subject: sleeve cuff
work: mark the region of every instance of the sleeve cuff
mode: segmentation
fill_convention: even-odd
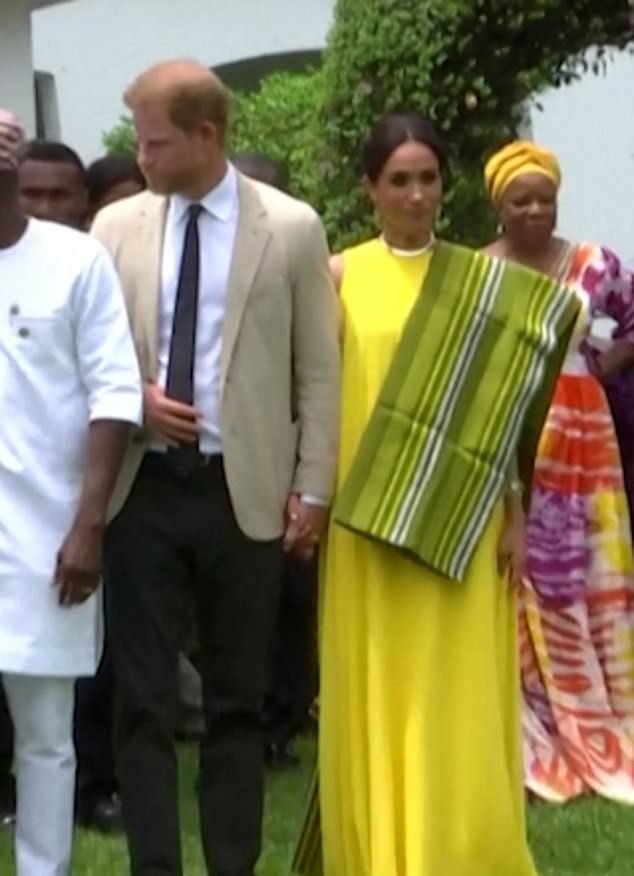
[[[311,494],[301,494],[301,500],[304,504],[309,505],[324,507],[328,507],[329,501],[321,497],[316,496]]]
[[[113,397],[101,399],[93,402],[90,408],[90,422],[101,420],[109,420],[126,422],[140,427],[143,422],[142,396],[131,391],[128,395],[120,393]]]

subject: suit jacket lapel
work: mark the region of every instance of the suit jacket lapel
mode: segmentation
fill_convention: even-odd
[[[138,278],[135,305],[135,331],[137,338],[143,379],[156,380],[158,364],[158,345],[160,310],[161,272],[163,243],[168,201],[161,197],[151,197],[140,211],[138,224],[136,246],[141,256],[144,269]]]
[[[267,214],[258,196],[256,187],[244,177],[239,174],[239,219],[228,282],[221,362],[221,385],[224,386],[226,377],[250,290],[257,272],[264,251],[270,236],[270,229],[266,220]]]

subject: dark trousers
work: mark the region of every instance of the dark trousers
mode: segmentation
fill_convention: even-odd
[[[13,759],[13,728],[4,687],[0,679],[0,815],[13,810],[15,803],[15,785],[11,770]]]
[[[117,789],[118,785],[115,772],[114,753],[114,679],[109,649],[107,643],[98,671],[94,677],[81,678],[77,681],[74,734],[78,768],[77,773],[77,805],[89,805],[102,795],[111,796]]]
[[[265,720],[269,742],[281,747],[289,743],[306,725],[309,711],[317,692],[317,558],[307,562],[291,555],[285,558],[279,616],[277,629],[273,678],[265,709]]]
[[[220,457],[183,479],[172,471],[168,458],[148,452],[123,510],[109,527],[106,544],[108,622],[117,689],[118,712],[116,746],[123,810],[133,876],[182,876],[174,729],[178,712],[177,660],[183,638],[186,600],[194,599],[200,640],[206,730],[200,749],[199,806],[203,847],[208,870],[216,876],[252,876],[261,847],[264,741],[261,712],[268,682],[271,647],[276,621],[281,574],[281,541],[255,542],[242,533],[234,517]]]

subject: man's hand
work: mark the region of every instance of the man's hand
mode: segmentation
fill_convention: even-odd
[[[14,169],[18,167],[19,159],[19,152],[24,141],[24,135],[22,127],[15,116],[7,110],[0,109],[0,168],[5,168]]]
[[[304,502],[298,494],[291,494],[288,501],[286,511],[286,530],[283,545],[284,551],[288,553],[292,552],[304,559],[308,560],[313,556],[318,543],[326,528],[328,517],[328,507]]]
[[[58,555],[55,576],[55,584],[59,589],[59,604],[67,607],[82,604],[93,594],[99,585],[102,575],[104,526],[84,526],[77,520],[62,545]]]
[[[162,438],[171,446],[177,446],[181,444],[192,444],[196,442],[199,436],[198,413],[194,407],[167,397],[161,388],[156,383],[145,383],[144,388],[144,421],[147,429]]]

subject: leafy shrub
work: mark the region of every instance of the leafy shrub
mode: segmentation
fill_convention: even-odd
[[[546,88],[568,83],[590,68],[600,71],[611,47],[622,47],[632,40],[631,10],[626,0],[338,0],[322,69],[312,73],[276,73],[264,79],[258,92],[236,96],[232,140],[234,150],[259,150],[288,166],[294,192],[312,203],[323,216],[334,247],[363,239],[372,229],[372,215],[359,184],[359,157],[363,143],[376,119],[390,109],[416,109],[427,115],[444,135],[449,147],[452,171],[440,230],[450,238],[480,245],[493,234],[493,218],[484,197],[481,180],[483,162],[494,148],[518,134],[530,106]],[[110,152],[128,152],[135,147],[130,121],[124,120],[104,138]]]

